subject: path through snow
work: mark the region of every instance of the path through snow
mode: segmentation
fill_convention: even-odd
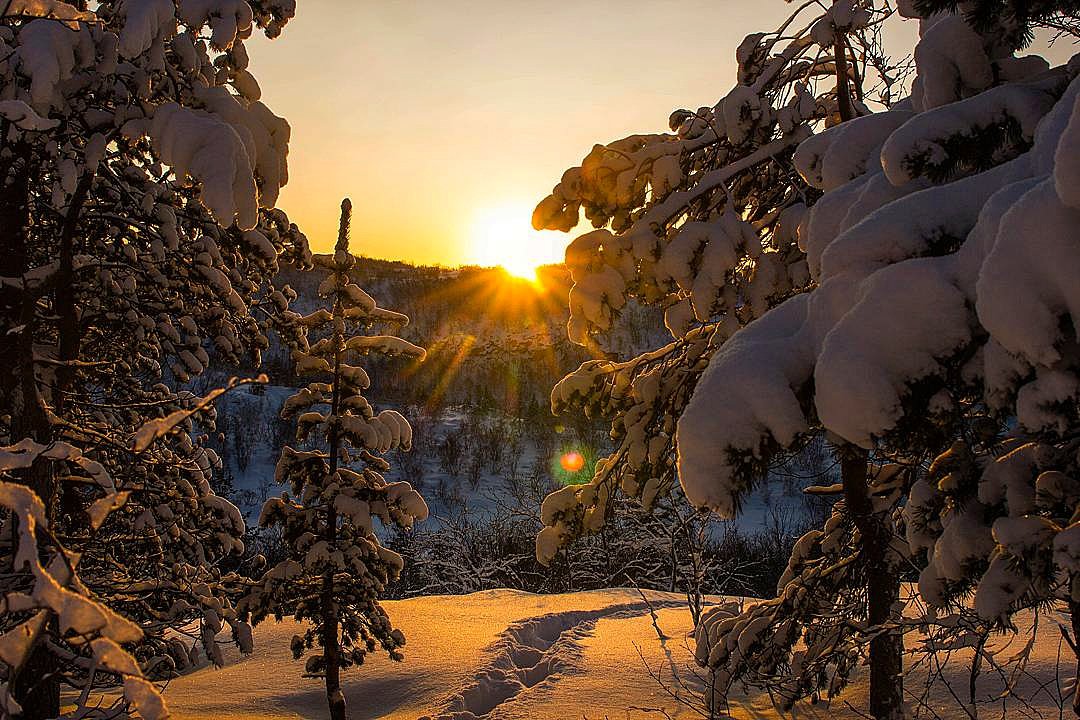
[[[506,629],[489,649],[492,659],[475,675],[475,680],[452,698],[443,711],[423,720],[471,720],[487,716],[518,697],[522,693],[543,683],[554,683],[563,675],[584,672],[582,640],[592,635],[598,620],[627,618],[649,613],[651,609],[684,606],[685,601],[667,599],[645,602],[613,605],[595,610],[558,612],[516,622]]]

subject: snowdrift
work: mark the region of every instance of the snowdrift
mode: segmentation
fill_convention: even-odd
[[[396,624],[409,638],[402,664],[374,654],[365,666],[342,675],[351,720],[388,719],[470,720],[485,718],[542,720],[558,718],[688,718],[700,716],[672,695],[697,704],[706,679],[692,659],[691,619],[682,595],[616,589],[555,595],[539,595],[509,590],[488,591],[462,596],[434,596],[383,603]],[[326,704],[320,680],[302,678],[302,663],[292,660],[288,643],[298,626],[287,621],[262,625],[257,631],[255,656],[233,657],[223,669],[204,668],[170,683],[165,696],[176,720],[326,718]],[[1059,637],[1052,617],[1042,617],[1041,634],[1025,673],[1014,678],[1020,692],[1031,704],[1023,709],[1028,717],[1059,717],[1058,701],[1067,680],[1059,670]],[[916,671],[908,681],[909,706],[921,716],[968,717],[951,693],[967,697],[967,654],[961,648],[951,655],[951,689],[939,680],[926,692],[926,672]],[[867,689],[859,680],[836,702],[799,706],[799,717],[857,718]],[[737,718],[776,718],[767,697],[733,697],[732,715]],[[1019,635],[998,637],[992,643],[1002,662],[1021,650],[1028,639],[1031,618],[1025,618]],[[980,699],[1001,691],[1002,679],[987,669],[979,687]],[[1020,704],[1005,701],[994,709],[1020,713]]]

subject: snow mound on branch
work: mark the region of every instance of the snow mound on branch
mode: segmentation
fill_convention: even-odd
[[[971,98],[922,113],[907,122],[889,135],[881,151],[881,163],[890,181],[898,187],[911,181],[927,169],[935,169],[949,157],[943,145],[959,137],[971,136],[976,130],[1003,125],[1011,120],[1018,126],[1022,139],[1029,142],[1033,139],[1037,125],[1053,106],[1056,99],[1051,93],[1037,87],[1007,85],[994,88]]]
[[[89,39],[84,33],[72,30],[61,23],[44,19],[38,19],[26,24],[18,34],[17,63],[19,72],[30,79],[30,105],[38,112],[44,114],[51,108],[62,104],[56,93],[59,84],[70,77],[79,62],[92,60],[92,50],[87,49]],[[89,53],[91,58],[83,57]]]
[[[983,39],[959,15],[947,15],[926,28],[914,54],[918,75],[918,88],[913,88],[918,110],[924,110],[951,103],[964,97],[964,92],[985,90],[994,83],[994,74],[992,64],[983,46]]]
[[[911,111],[896,110],[863,116],[835,126],[813,136],[799,145],[793,158],[796,168],[807,183],[819,189],[831,191],[877,166],[880,149],[893,132],[914,115]]]
[[[1080,225],[1079,195],[1073,186],[1080,180],[1077,80],[1062,95],[1063,71],[1026,86],[1000,86],[966,99],[951,98],[902,122],[854,120],[847,134],[834,129],[805,141],[796,154],[796,165],[809,182],[828,189],[798,231],[817,288],[790,299],[737,332],[715,352],[679,422],[676,437],[680,480],[690,501],[731,517],[744,493],[761,477],[771,453],[794,446],[813,421],[844,440],[869,448],[898,428],[904,417],[947,415],[954,410],[949,394],[940,391],[948,377],[961,377],[966,384],[985,380],[986,398],[996,406],[1014,397],[1019,424],[1031,430],[1063,430],[1060,407],[1080,395],[1080,377],[1055,365],[1062,359],[1063,327],[1080,319],[1080,297],[1073,271],[1080,263],[1074,228]],[[1012,123],[1020,137],[1007,139],[994,167],[943,184],[929,185],[927,175],[949,174],[956,138]],[[967,77],[966,92],[980,88],[972,76],[979,65],[960,45],[950,50],[957,83]],[[955,23],[947,18],[934,25],[923,40],[932,50]],[[880,141],[885,171],[863,164],[867,149]],[[847,170],[827,181],[824,171],[829,162]],[[874,135],[871,139],[845,142],[848,133]],[[863,166],[869,173],[841,182]]]
[[[41,131],[53,129],[58,125],[60,121],[43,118],[39,115],[22,100],[1,100],[0,105],[0,116],[22,129],[34,131]]]
[[[980,320],[996,339],[1009,351],[1033,363],[1050,366],[1060,358],[1058,346],[1060,335],[1059,318],[1066,313],[1073,318],[1080,318],[1080,286],[1076,281],[1075,269],[1080,266],[1080,248],[1076,241],[1076,228],[1080,226],[1080,211],[1061,203],[1053,179],[1049,178],[1023,195],[1002,219],[997,241],[982,267],[977,286],[978,295],[977,308]]]
[[[235,222],[243,230],[256,227],[258,211],[258,191],[256,187],[252,162],[242,140],[233,127],[212,114],[182,107],[174,102],[157,108],[148,132],[156,149],[166,163],[173,167],[178,178],[189,176],[202,183],[200,199],[220,223],[227,226]]]
[[[199,100],[212,112],[227,122],[241,139],[248,157],[259,192],[258,203],[263,207],[271,207],[276,203],[280,188],[288,182],[287,155],[291,129],[286,120],[273,114],[263,103],[257,101],[246,104],[222,87],[212,87],[198,92]]]
[[[795,393],[812,368],[813,356],[799,340],[805,326],[809,296],[801,295],[770,312],[745,329],[736,333],[715,355],[698,383],[695,399],[721,397],[721,402],[691,402],[677,424],[679,475],[688,499],[697,506],[709,507],[727,519],[734,516],[738,506],[737,497],[750,483],[733,478],[738,469],[731,454],[738,453],[757,458],[763,457],[762,438],[766,433],[782,444],[792,443],[808,427]]]
[[[180,17],[191,30],[197,30],[206,24],[211,26],[211,46],[217,50],[226,50],[232,47],[237,38],[250,30],[253,19],[252,6],[245,0],[180,0]]]
[[[972,339],[972,325],[962,292],[954,284],[950,267],[928,257],[889,267],[871,276],[860,291],[860,299],[826,337],[815,376],[818,413],[833,431],[859,445],[870,446],[873,437],[893,427],[902,412],[902,403],[909,379],[942,372],[941,358],[947,357]],[[929,338],[924,332],[927,326],[936,326],[939,331]],[[879,322],[884,316],[893,316],[894,322]]]
[[[122,57],[130,59],[142,55],[158,40],[175,32],[176,26],[174,0],[128,0],[120,5],[117,12],[125,21],[119,37],[118,51]]]
[[[57,0],[11,0],[5,7],[4,17],[34,17],[51,19],[63,22],[73,29],[77,29],[80,22],[94,22],[97,18],[93,12],[79,10],[71,4]]]

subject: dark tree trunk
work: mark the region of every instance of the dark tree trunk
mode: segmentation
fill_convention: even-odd
[[[75,239],[83,206],[87,198],[94,176],[89,172],[80,178],[72,197],[71,203],[61,225],[58,274],[55,298],[55,308],[58,319],[58,358],[63,364],[78,360],[81,346],[81,328],[76,300],[74,267]],[[71,391],[75,376],[74,368],[69,365],[62,365],[58,368],[54,402],[57,414],[62,416],[66,404],[67,394]]]
[[[16,341],[0,342],[0,361],[7,372],[0,373],[0,388],[6,411],[11,412],[12,440],[31,435],[34,427],[40,425],[40,412],[36,412],[36,393],[27,394],[28,377],[33,388],[32,365],[26,351],[32,347],[31,327],[26,323],[33,318],[35,304],[26,291],[9,286],[0,290],[0,310],[3,314],[5,329],[10,330],[22,326]],[[6,277],[21,277],[30,267],[27,233],[29,225],[29,187],[31,152],[27,145],[21,144],[11,147],[11,157],[0,165],[0,180],[8,179],[9,183],[0,193],[0,229],[3,239],[3,251],[0,255],[0,274]],[[8,122],[1,122],[0,128],[6,135]]]
[[[0,397],[11,416],[12,441],[28,437],[40,442],[49,442],[51,429],[41,404],[32,359],[36,301],[24,291],[10,290],[3,293],[0,305],[6,327],[11,328],[21,325],[23,329],[13,342],[0,343],[0,359],[6,372],[0,374]],[[27,233],[30,222],[30,183],[32,175],[33,152],[28,144],[16,144],[10,148],[9,158],[0,169],[0,177],[10,179],[9,183],[0,194],[0,227],[4,240],[4,252],[0,254],[0,274],[18,278],[30,269],[31,262]],[[13,675],[10,682],[10,694],[23,710],[18,720],[44,720],[58,716],[60,711],[60,687],[57,660],[37,641],[33,645],[25,662]],[[55,479],[51,463],[43,461],[34,463],[22,480],[41,497],[48,513],[54,511]],[[42,632],[47,634],[55,625],[55,619],[50,619]],[[3,123],[3,134],[7,135],[7,123]],[[12,522],[12,533],[18,531]]]
[[[853,119],[856,115],[851,96],[849,69],[846,46],[845,34],[839,31],[835,33],[833,46],[836,77],[837,81],[836,90],[839,116],[842,122]]]
[[[15,716],[15,720],[47,720],[58,717],[60,713],[60,686],[56,658],[45,650],[43,642],[37,642],[31,651],[26,661],[14,677],[10,690],[13,698],[21,705],[22,713]],[[49,624],[55,624],[55,620],[50,620]]]
[[[846,505],[861,536],[860,557],[866,572],[867,588],[867,618],[870,626],[888,626],[894,619],[894,607],[900,596],[900,577],[889,561],[890,531],[880,516],[875,513],[868,483],[868,464],[866,451],[850,446],[840,447],[842,480]],[[870,643],[869,711],[874,720],[898,720],[903,716],[902,705],[903,683],[902,635],[894,630],[877,633]]]
[[[340,685],[341,649],[338,635],[339,627],[336,605],[334,575],[333,569],[329,569],[324,573],[321,602],[326,695],[331,720],[346,720],[346,705]],[[335,475],[338,468],[340,445],[341,440],[336,419],[340,410],[344,339],[342,332],[344,314],[339,294],[335,302],[333,312],[335,318],[333,339],[336,345],[333,370],[333,384],[330,414],[333,419],[328,440],[330,476]],[[337,520],[336,511],[332,502],[327,509],[325,532],[325,539],[331,550],[336,546],[337,534]],[[343,238],[347,238],[347,229],[350,215],[343,202],[338,248],[347,250],[347,243],[342,247]]]
[[[341,654],[338,635],[338,621],[334,593],[334,580],[332,571],[328,571],[324,577],[321,602],[326,693],[331,720],[346,720],[346,706],[340,686],[340,676]],[[328,512],[328,539],[332,542],[336,535],[336,514],[331,508]]]
[[[1069,604],[1072,635],[1074,645],[1073,650],[1076,662],[1074,676],[1074,681],[1080,681],[1080,603],[1070,599]],[[1080,718],[1080,692],[1073,692],[1072,707],[1074,715]]]

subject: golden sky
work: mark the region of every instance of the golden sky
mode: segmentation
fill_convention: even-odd
[[[557,262],[570,235],[529,230],[531,208],[593,145],[637,132],[666,130],[667,116],[676,107],[714,104],[734,80],[734,49],[747,32],[773,29],[791,7],[780,0],[577,0],[573,2],[536,2],[532,0],[305,0],[279,40],[251,42],[252,69],[263,88],[263,101],[291,122],[290,181],[278,202],[308,235],[316,251],[332,247],[341,197],[350,196],[354,207],[353,250],[368,256],[448,265],[500,263],[501,243],[525,245],[507,254]]]

